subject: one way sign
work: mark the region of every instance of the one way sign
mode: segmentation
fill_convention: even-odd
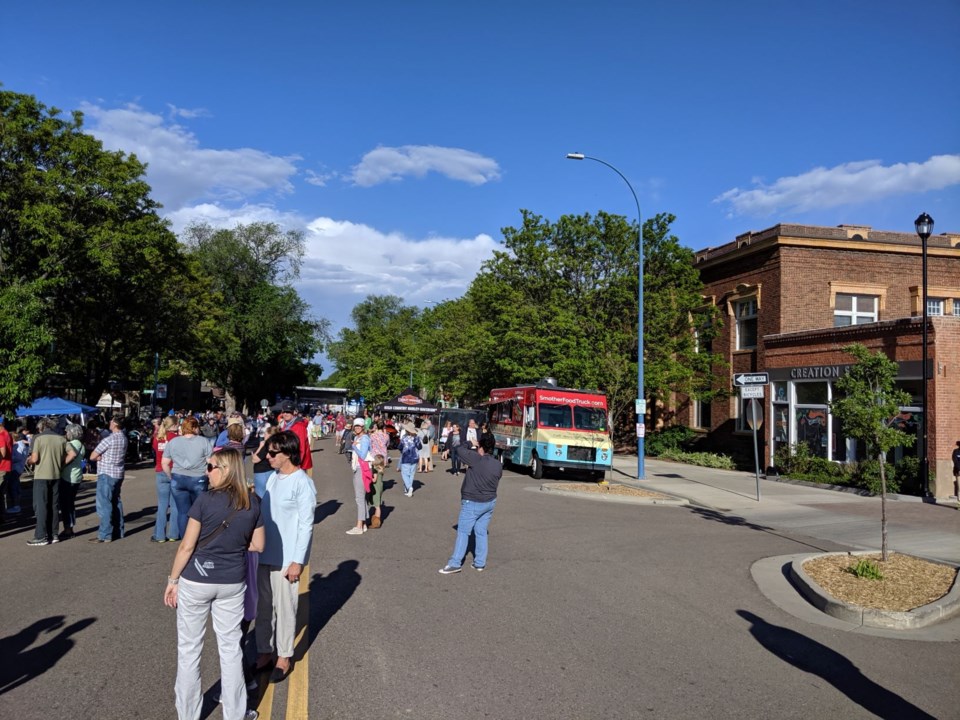
[[[734,386],[739,387],[750,385],[765,385],[769,383],[768,373],[738,373],[734,375]]]

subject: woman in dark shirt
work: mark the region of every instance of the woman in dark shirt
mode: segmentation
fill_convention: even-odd
[[[221,661],[221,693],[224,720],[238,720],[258,717],[255,711],[248,711],[240,645],[246,583],[246,552],[263,550],[265,536],[258,498],[249,492],[244,475],[242,454],[233,448],[225,448],[208,458],[206,465],[210,491],[199,496],[189,510],[187,527],[175,558],[164,596],[165,605],[177,608],[178,646],[178,669],[175,688],[177,713],[181,720],[200,717],[202,693],[199,665],[207,618],[212,613]]]

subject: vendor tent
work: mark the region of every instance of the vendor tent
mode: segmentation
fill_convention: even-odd
[[[19,406],[14,414],[18,417],[39,416],[73,415],[96,413],[96,408],[76,402],[53,396],[37,398],[30,406]]]
[[[377,412],[396,413],[423,414],[436,414],[439,408],[434,404],[427,402],[417,395],[413,387],[409,387],[393,399],[376,407]]]

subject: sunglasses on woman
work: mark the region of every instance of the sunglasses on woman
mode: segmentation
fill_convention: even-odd
[[[276,450],[267,450],[267,455],[271,457],[275,457],[279,454],[282,454],[282,451]]]
[[[223,467],[219,465],[216,465],[208,463],[207,464],[206,466],[207,472],[211,472],[215,469],[217,469],[223,471]]]

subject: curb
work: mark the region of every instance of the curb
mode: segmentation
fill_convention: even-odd
[[[960,576],[956,579],[947,594],[932,603],[907,611],[888,611],[854,605],[837,599],[825,592],[803,569],[803,564],[808,560],[819,557],[838,555],[851,556],[876,554],[876,551],[860,551],[810,554],[802,556],[790,563],[790,577],[801,593],[814,607],[835,618],[858,626],[891,629],[908,629],[922,628],[954,616],[960,613]]]
[[[561,495],[608,502],[648,505],[659,505],[682,506],[689,505],[690,501],[684,498],[648,498],[632,496],[612,495],[564,489],[561,489],[562,483],[544,483],[539,486],[539,491]]]

